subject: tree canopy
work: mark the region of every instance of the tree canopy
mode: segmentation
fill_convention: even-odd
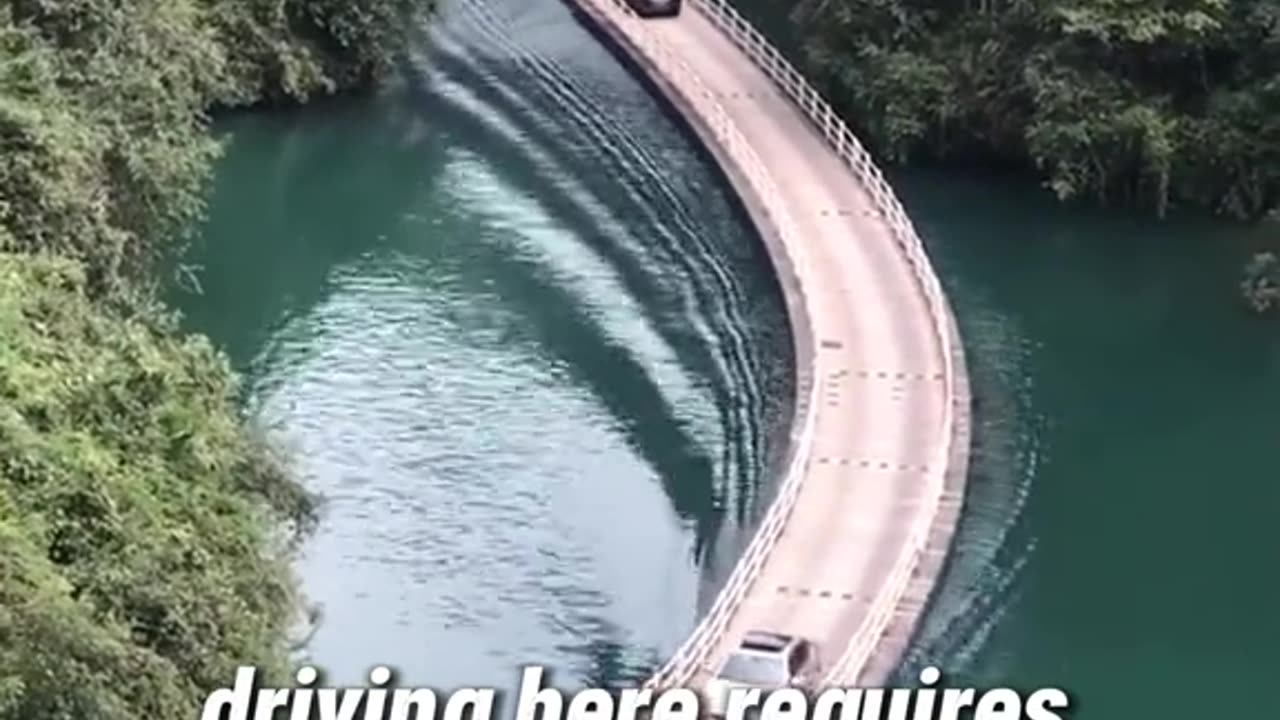
[[[236,414],[233,373],[203,337],[183,335],[156,298],[157,270],[180,256],[203,214],[208,177],[220,148],[208,130],[211,110],[293,102],[364,87],[383,76],[402,47],[411,16],[433,5],[423,0],[0,0],[0,720],[112,720],[196,717],[205,693],[230,681],[239,664],[255,664],[278,676],[286,665],[286,630],[300,609],[286,551],[311,520],[311,500]]]
[[[158,261],[179,256],[203,211],[206,187],[219,147],[208,131],[208,109],[296,101],[366,86],[386,71],[405,39],[405,20],[433,3],[422,0],[157,0],[72,0],[64,2],[14,0],[0,4],[0,205],[0,225],[10,232],[2,249],[59,253],[85,262],[93,287],[109,292],[147,283]]]
[[[103,312],[88,296],[82,269],[70,260],[0,256],[0,484],[0,718],[195,717],[201,693],[228,681],[238,664],[255,663],[278,670],[284,657],[285,626],[297,617],[284,528],[305,529],[309,516],[307,499],[266,450],[248,438],[235,411],[232,380],[222,358],[200,337],[181,337],[153,314],[126,316]]]
[[[1161,215],[1172,205],[1199,207],[1237,218],[1258,218],[1280,205],[1280,4],[1275,0],[903,0],[803,0],[793,14],[805,39],[805,62],[879,155],[895,161],[999,160],[1037,170],[1060,199],[1083,197],[1150,208]]]

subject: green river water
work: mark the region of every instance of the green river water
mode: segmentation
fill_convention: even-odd
[[[297,565],[305,588],[324,616],[307,652],[339,682],[359,682],[372,663],[395,664],[407,684],[514,687],[521,663],[549,664],[563,686],[622,683],[641,676],[681,641],[732,564],[769,497],[791,390],[785,316],[762,249],[724,184],[694,145],[557,0],[454,0],[399,85],[378,96],[286,114],[232,118],[204,243],[192,256],[202,293],[177,293],[189,327],[209,333],[243,373],[245,410],[289,451],[302,478],[325,497],[323,522]],[[920,172],[895,181],[950,291],[965,340],[977,403],[971,489],[952,561],[901,672],[937,663],[954,683],[1068,688],[1080,718],[1186,720],[1259,714],[1280,706],[1267,681],[1280,668],[1276,515],[1280,510],[1280,328],[1242,311],[1234,287],[1250,231],[1192,219],[1159,222],[1057,206],[1028,184]]]

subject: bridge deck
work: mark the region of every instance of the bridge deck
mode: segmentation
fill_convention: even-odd
[[[941,443],[945,403],[953,402],[942,380],[942,353],[923,294],[907,262],[860,183],[795,104],[711,20],[688,5],[677,18],[640,21],[620,15],[609,0],[575,0],[615,33],[657,32],[716,95],[774,179],[800,237],[806,239],[812,272],[803,278],[814,335],[797,354],[820,387],[812,455],[800,494],[780,539],[692,686],[699,687],[749,629],[765,629],[797,634],[817,642],[825,666],[831,667],[845,650],[906,547],[909,532],[927,500],[927,479]],[[931,576],[905,610],[913,622],[933,581]],[[959,502],[953,491],[940,554],[944,553]],[[883,676],[893,661],[876,669]]]

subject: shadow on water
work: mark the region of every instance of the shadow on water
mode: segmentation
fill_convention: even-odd
[[[682,312],[672,313],[677,325],[693,324],[703,336],[709,333],[698,318],[707,315],[713,327],[716,371],[711,374],[724,388],[725,425],[746,440],[743,446],[726,445],[726,475],[737,483],[723,492],[739,523],[745,522],[758,505],[751,473],[733,472],[732,467],[754,468],[778,452],[778,439],[754,431],[758,426],[775,427],[779,422],[755,423],[744,419],[755,417],[783,418],[790,398],[789,362],[779,363],[769,359],[790,349],[776,281],[768,270],[769,260],[746,215],[707,155],[668,118],[664,118],[659,104],[594,42],[568,42],[556,29],[573,21],[566,5],[519,4],[518,21],[506,16],[509,4],[466,0],[463,21],[436,27],[435,54],[430,63],[437,79],[458,76],[471,94],[485,99],[485,115],[501,114],[518,119],[521,139],[535,138],[538,152],[528,152],[529,157],[552,157],[551,165],[572,169],[565,176],[580,181],[566,193],[581,199],[580,186],[614,184],[626,189],[608,207],[612,232],[600,239],[622,243],[630,252],[679,271],[663,273],[667,294],[682,296]]]
[[[222,243],[243,242],[255,261],[230,267],[218,263],[245,257],[238,251],[201,252],[204,278],[232,278],[234,287],[209,283],[202,303],[188,307],[189,321],[234,349],[258,347],[276,329],[324,301],[333,288],[334,270],[387,247],[411,252],[402,239],[403,216],[417,199],[432,193],[450,148],[424,118],[443,124],[462,147],[483,148],[487,163],[504,170],[503,174],[579,238],[601,237],[602,231],[572,198],[561,195],[516,146],[421,86],[414,95],[420,106],[393,92],[376,99],[376,112],[337,105],[310,112],[305,128],[294,126],[295,119],[242,121],[227,128],[237,143],[254,147],[254,152],[231,153],[219,174],[218,205],[242,208],[235,216],[215,213],[204,234]],[[510,305],[535,332],[527,341],[558,358],[606,404],[638,450],[654,468],[678,514],[695,523],[695,550],[701,558],[719,526],[721,513],[713,485],[715,463],[681,427],[655,381],[627,349],[611,341],[587,311],[537,263],[511,254],[503,238],[476,237],[465,260],[452,269],[477,287],[491,281],[502,287]],[[628,294],[653,299],[657,281],[642,259],[605,241],[592,246],[608,251],[607,259],[630,284]],[[676,349],[706,358],[708,349],[701,337],[679,336],[672,317],[656,319]],[[226,229],[228,225],[242,226],[246,213],[259,224],[254,237]],[[376,119],[354,136],[349,130],[352,114]],[[725,378],[715,378],[720,405],[736,390],[724,387]],[[715,369],[704,361],[689,371],[706,377]],[[250,182],[245,180],[265,165],[270,171]],[[250,360],[236,353],[232,360],[241,368]],[[234,337],[219,327],[222,322],[242,336]],[[355,203],[361,206],[360,214],[344,210]],[[275,147],[258,149],[263,139]],[[252,169],[236,164],[251,160]],[[263,152],[274,154],[264,163]]]
[[[611,687],[644,674],[677,645],[736,553],[769,489],[758,487],[778,449],[791,390],[785,314],[763,250],[713,173],[647,94],[572,20],[560,2],[465,1],[434,32],[448,36],[386,93],[355,103],[329,103],[300,114],[237,116],[221,124],[234,141],[221,166],[205,243],[193,253],[204,295],[177,295],[188,325],[210,334],[246,376],[246,408],[294,448],[305,481],[328,499],[325,521],[300,566],[307,593],[325,605],[325,620],[309,651],[343,680],[372,662],[397,661],[410,680],[472,684],[530,660],[556,666],[571,680]]]
[[[598,98],[586,82],[533,51],[504,39],[502,54],[469,52],[464,44],[437,38],[422,71],[428,81],[417,88],[432,117],[456,118],[460,138],[505,161],[497,165],[505,180],[538,199],[561,218],[618,272],[629,294],[644,298],[651,324],[692,373],[708,378],[730,440],[722,444],[711,490],[715,509],[733,509],[737,523],[745,522],[755,502],[755,479],[770,445],[754,418],[780,415],[778,377],[742,329],[750,327],[768,347],[780,344],[768,334],[779,325],[775,288],[729,267],[746,263],[768,267],[758,242],[741,236],[745,218],[734,212],[726,190],[705,167],[688,164],[698,156],[689,148],[677,156],[684,164],[669,162],[670,148],[690,143],[665,122],[654,122],[657,108],[652,102],[625,116],[609,109],[607,93]],[[603,205],[590,187],[607,182],[625,189]],[[651,148],[668,148],[664,157],[654,158]],[[485,36],[501,35],[500,30],[485,26]],[[669,272],[653,273],[654,265],[664,266]],[[702,315],[708,315],[715,325],[707,327]],[[732,479],[728,488],[719,478]]]
[[[621,634],[617,629],[607,625],[592,629],[592,638],[582,647],[573,649],[586,657],[586,669],[578,679],[582,687],[618,690],[635,687],[647,680],[662,662],[656,653],[650,653],[646,656],[637,656],[635,649],[627,644],[613,639]]]
[[[700,341],[699,329],[672,322],[680,318],[679,295],[690,288],[705,298],[712,290],[691,283],[688,270],[677,276],[678,283],[650,272],[653,255],[679,241],[662,223],[663,204],[652,192],[624,197],[604,208],[577,177],[593,174],[581,171],[588,160],[557,146],[563,139],[522,126],[515,137],[511,126],[502,127],[495,122],[477,122],[475,102],[485,109],[483,115],[504,118],[519,117],[519,111],[538,112],[508,105],[500,92],[491,88],[491,76],[480,69],[436,49],[427,63],[448,78],[416,87],[416,97],[430,116],[442,118],[455,128],[463,145],[486,148],[486,153],[496,160],[503,179],[529,196],[536,196],[549,211],[591,244],[618,272],[629,294],[655,300],[642,309],[692,372],[706,373],[717,368],[713,348]],[[447,91],[439,86],[455,82],[472,94],[472,103],[444,96]],[[616,177],[602,156],[593,172]],[[722,399],[728,392],[723,378],[717,378],[716,389]]]
[[[553,355],[606,406],[634,447],[653,467],[675,509],[682,517],[695,523],[695,546],[699,548],[709,540],[719,519],[712,493],[713,462],[702,447],[683,427],[658,384],[630,350],[611,340],[564,286],[541,265],[504,252],[502,244],[477,237],[471,262],[486,268],[494,282],[501,286],[512,310],[520,315],[530,336],[510,335],[504,341],[524,341],[538,352]]]
[[[206,301],[188,308],[188,321],[232,348],[255,348],[292,317],[305,315],[333,291],[334,270],[390,246],[406,250],[397,231],[405,212],[440,179],[433,170],[444,164],[446,143],[422,119],[424,114],[443,122],[464,147],[484,147],[485,163],[505,170],[503,179],[515,179],[523,193],[538,193],[538,203],[578,238],[599,237],[602,232],[574,201],[555,192],[553,184],[524,172],[533,168],[528,158],[480,123],[420,88],[421,109],[393,95],[380,97],[375,113],[360,109],[358,116],[376,118],[376,125],[359,133],[348,132],[354,110],[333,105],[311,114],[306,128],[291,127],[292,118],[278,123],[284,130],[267,178],[247,183],[236,161],[244,157],[260,168],[263,156],[231,154],[219,175],[218,204],[242,209],[234,219],[215,213],[204,234],[231,243],[225,224],[241,224],[243,215],[257,219],[261,236],[250,238],[254,263],[219,267],[219,261],[239,256],[230,252],[201,250],[204,277],[234,278],[234,287],[205,287]],[[608,339],[594,319],[543,265],[511,254],[501,238],[476,237],[465,262],[453,268],[460,275],[473,275],[471,284],[498,283],[512,308],[523,315],[532,337],[511,337],[557,357],[605,403],[641,455],[651,463],[678,514],[695,524],[695,553],[701,558],[716,533],[722,513],[713,485],[715,463],[683,429],[654,379],[627,349]],[[636,297],[655,297],[653,268],[624,250],[599,241],[610,263],[632,282],[626,290]],[[255,134],[273,138],[278,129],[256,119],[230,131],[240,142],[256,144]],[[672,346],[705,357],[708,350],[699,337],[678,337],[671,331]],[[736,391],[717,377],[719,405]],[[671,318],[660,318],[659,328],[678,331]],[[235,338],[219,328],[220,323],[248,336]],[[709,375],[714,368],[703,363],[690,371]],[[362,207],[358,215],[341,210],[355,203]],[[233,362],[243,367],[247,357],[233,355]]]

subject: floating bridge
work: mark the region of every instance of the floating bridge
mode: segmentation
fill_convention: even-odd
[[[685,0],[683,12],[672,18],[640,19],[623,0],[568,0],[650,79],[710,150],[738,193],[767,245],[786,298],[795,351],[797,395],[784,474],[758,530],[707,614],[647,687],[701,687],[748,630],[760,629],[804,636],[816,644],[827,686],[872,686],[884,683],[901,658],[943,566],[963,501],[970,435],[970,401],[962,349],[948,302],[908,216],[865,149],[823,98],[769,42],[724,0]]]

